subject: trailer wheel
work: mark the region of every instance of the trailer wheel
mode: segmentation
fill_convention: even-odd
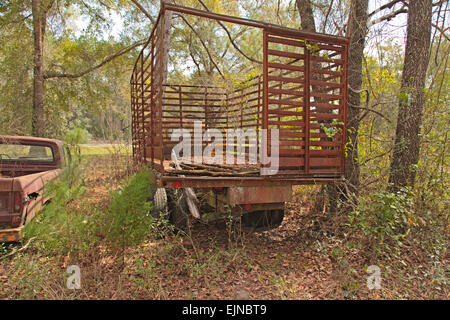
[[[181,189],[167,189],[167,193],[169,214],[169,222],[174,225],[175,229],[174,231],[177,233],[181,231],[185,231],[188,224],[189,218],[189,211],[186,199],[186,195],[184,193]]]
[[[242,224],[245,228],[249,228],[253,232],[260,232],[270,230],[276,228],[280,226],[284,218],[284,209],[278,209],[274,210],[264,210],[249,212],[245,212],[242,216],[241,220]]]

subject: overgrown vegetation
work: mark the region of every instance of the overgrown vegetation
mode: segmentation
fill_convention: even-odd
[[[358,141],[358,155],[353,159],[359,170],[357,190],[346,190],[333,198],[328,189],[312,185],[296,187],[294,200],[288,204],[285,223],[278,230],[248,235],[229,219],[215,227],[196,222],[185,234],[174,236],[164,221],[151,216],[154,175],[147,168],[134,168],[128,144],[109,146],[79,146],[92,140],[127,141],[130,135],[129,76],[139,50],[133,49],[97,69],[76,78],[67,77],[98,63],[147,37],[152,24],[131,2],[113,1],[55,1],[47,17],[53,24],[45,36],[45,72],[66,76],[45,78],[44,136],[66,139],[72,154],[70,163],[60,180],[50,184],[47,191],[53,198],[26,229],[23,244],[0,244],[0,298],[191,298],[339,298],[448,299],[449,198],[448,139],[450,77],[448,71],[450,45],[448,39],[448,1],[437,1],[433,11],[429,66],[426,72],[423,108],[421,119],[419,162],[407,170],[416,170],[416,180],[410,187],[394,190],[388,180],[393,153],[397,119],[403,116],[399,110],[399,101],[408,102],[410,92],[401,90],[404,61],[403,38],[392,38],[387,16],[404,6],[401,2],[368,17],[366,41],[366,50],[362,52],[362,93],[357,95],[357,130],[350,128],[346,156],[352,158],[351,145]],[[256,30],[227,25],[230,39],[221,26],[200,19],[188,18],[196,33],[179,19],[174,20],[168,80],[200,85],[220,83],[233,89],[244,87],[260,73],[261,65],[248,60],[262,61],[261,36]],[[0,134],[31,134],[33,101],[33,36],[30,0],[0,3]],[[296,28],[308,19],[300,16],[295,4],[313,3],[312,11],[317,31],[343,35],[352,1],[202,1],[180,0],[179,4],[226,14],[239,15]],[[72,264],[80,265],[83,277],[82,290],[73,292],[65,287],[65,269]],[[382,290],[368,290],[366,286],[367,268],[372,264],[381,268]],[[112,35],[108,23],[114,22],[105,12],[121,14],[128,27]],[[340,134],[338,121],[329,128],[321,124],[322,131],[330,138]],[[157,14],[159,1],[148,1],[144,4],[154,18]],[[88,21],[85,29],[71,28],[72,22],[84,18]],[[208,45],[208,53],[198,36]]]
[[[149,235],[149,231],[154,230],[163,231],[155,226],[162,223],[151,216],[152,204],[151,200],[155,190],[154,184],[155,180],[153,172],[149,169],[143,168],[125,180],[119,178],[123,185],[116,190],[109,190],[109,202],[107,206],[102,208],[97,207],[92,203],[81,201],[85,193],[85,167],[82,163],[82,157],[79,143],[83,141],[83,130],[76,128],[67,134],[66,141],[70,151],[70,160],[60,179],[53,181],[47,185],[45,192],[51,199],[34,222],[25,226],[26,239],[36,239],[39,248],[49,254],[67,254],[76,250],[85,251],[103,242],[113,250],[123,249],[128,246],[134,246],[140,243]],[[114,158],[115,154],[109,157]]]

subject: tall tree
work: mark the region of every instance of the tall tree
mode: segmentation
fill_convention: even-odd
[[[53,0],[47,1],[47,2],[39,0],[32,0],[33,31],[34,41],[34,72],[33,77],[34,87],[32,115],[32,134],[36,136],[44,136],[44,126],[45,122],[44,117],[44,71],[43,67],[44,62],[43,57],[45,29],[46,27],[46,18],[48,10],[52,7]]]
[[[84,8],[93,20],[98,20],[105,23],[105,19],[98,14],[93,8],[93,6],[107,6],[103,2],[99,4],[93,1],[81,0],[80,2],[74,1],[68,2],[53,0],[31,0],[31,14],[33,21],[33,36],[34,44],[33,61],[34,65],[33,80],[33,90],[32,123],[32,135],[37,136],[44,136],[46,127],[44,102],[45,94],[45,84],[46,80],[57,78],[61,78],[72,79],[79,78],[101,67],[115,59],[129,52],[144,43],[144,40],[137,41],[133,44],[123,48],[112,54],[106,57],[101,61],[95,64],[90,61],[86,61],[86,66],[71,73],[64,70],[56,72],[49,70],[45,70],[45,57],[44,46],[46,37],[47,21],[47,17],[53,14],[56,16],[61,15],[60,19],[64,21],[63,13],[60,12],[63,7],[68,8],[73,5],[79,8]],[[52,70],[51,65],[55,66],[51,63],[47,63]],[[26,17],[22,20],[24,21],[29,17]]]
[[[394,190],[404,186],[413,186],[416,173],[415,167],[418,162],[420,147],[420,130],[422,119],[422,113],[424,101],[424,90],[426,74],[429,60],[429,53],[431,33],[432,9],[432,0],[410,0],[408,11],[407,36],[400,94],[398,116],[395,141],[392,162],[391,161],[389,182],[393,184]]]
[[[347,35],[350,39],[348,62],[348,83],[349,87],[348,92],[348,105],[347,118],[348,138],[350,143],[348,147],[348,155],[345,162],[345,174],[346,178],[349,183],[349,190],[356,193],[358,189],[359,183],[360,170],[358,162],[358,134],[360,115],[360,111],[359,107],[361,102],[360,92],[362,83],[362,75],[363,77],[362,66],[365,43],[365,38],[367,33],[368,9],[368,0],[351,0],[350,15],[348,21]]]

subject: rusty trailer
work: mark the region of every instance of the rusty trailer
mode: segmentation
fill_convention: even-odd
[[[232,200],[245,207],[262,203],[263,195],[277,194],[271,203],[283,203],[290,198],[290,190],[282,187],[299,184],[330,183],[343,179],[345,162],[348,56],[348,39],[324,34],[307,32],[258,21],[209,12],[162,2],[161,9],[155,26],[147,42],[137,58],[131,78],[132,132],[133,155],[136,162],[147,164],[158,172],[158,183],[160,188],[212,188],[226,193],[221,197],[221,192],[216,192],[216,203],[218,197],[228,204]],[[169,10],[175,15],[193,16],[256,28],[262,30],[262,49],[263,57],[261,73],[243,86],[231,89],[214,85],[202,86],[185,83],[164,83],[163,71],[168,62],[164,60],[164,53],[169,50],[164,31],[165,16]],[[201,121],[202,131],[212,127],[225,135],[232,129],[254,129],[257,133],[265,129],[269,132],[266,140],[260,139],[256,142],[258,150],[264,149],[269,155],[272,151],[270,130],[278,128],[278,172],[272,175],[254,174],[233,174],[229,169],[228,174],[202,174],[202,170],[190,171],[174,169],[171,154],[176,142],[171,140],[171,133],[180,128],[194,133],[195,121]],[[246,202],[236,195],[236,190],[248,195]],[[255,167],[262,168],[268,163],[258,160]],[[244,150],[247,159],[251,147],[247,144]],[[201,144],[201,148],[205,149],[205,142],[193,142]],[[241,188],[251,188],[246,191]]]

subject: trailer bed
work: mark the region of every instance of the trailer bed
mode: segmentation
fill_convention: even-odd
[[[136,162],[146,164],[158,171],[161,186],[204,187],[254,186],[263,185],[328,183],[342,180],[345,172],[345,150],[347,127],[346,119],[347,101],[348,46],[349,40],[345,38],[281,27],[262,22],[217,14],[165,3],[147,43],[142,50],[136,62],[131,79],[133,156]],[[263,61],[260,74],[237,86],[200,85],[191,83],[167,83],[162,74],[167,64],[162,53],[167,51],[168,41],[164,41],[165,15],[168,10],[181,14],[238,24],[260,29]],[[256,133],[267,132],[267,139],[257,139],[256,146],[258,150],[266,150],[269,157],[275,148],[279,149],[276,174],[271,175],[261,174],[261,170],[271,165],[259,158],[257,163],[237,165],[237,153],[232,153],[234,165],[227,167],[226,161],[216,165],[208,164],[208,159],[182,164],[182,168],[175,169],[171,160],[171,151],[179,142],[172,139],[175,130],[183,130],[194,137],[192,149],[199,147],[204,151],[209,142],[194,138],[198,124],[203,132],[213,129],[225,136],[239,129]],[[251,143],[235,140],[233,147],[244,144],[245,159],[249,159]]]

